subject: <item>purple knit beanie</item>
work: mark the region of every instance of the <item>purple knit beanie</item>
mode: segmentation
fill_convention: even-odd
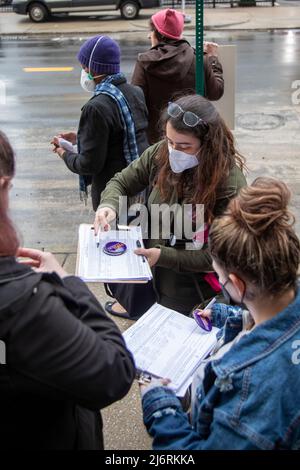
[[[77,56],[80,63],[91,71],[98,74],[114,74],[120,72],[120,49],[118,45],[114,40],[107,36],[94,36],[86,41],[81,47]]]

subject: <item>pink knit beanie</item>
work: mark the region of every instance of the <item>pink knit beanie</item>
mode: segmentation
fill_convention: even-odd
[[[173,9],[165,9],[158,12],[151,17],[151,19],[157,31],[162,35],[169,38],[174,39],[180,39],[183,31],[184,25],[184,18],[183,14]]]

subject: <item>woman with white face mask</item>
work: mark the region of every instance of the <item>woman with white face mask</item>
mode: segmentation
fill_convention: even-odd
[[[64,161],[66,165],[71,171],[80,175],[80,184],[81,196],[87,197],[87,185],[92,184],[91,194],[94,211],[98,207],[101,193],[110,179],[140,155],[148,146],[146,131],[148,123],[146,106],[142,90],[138,87],[128,84],[124,75],[120,70],[120,50],[118,44],[112,39],[107,36],[96,36],[87,40],[81,47],[78,54],[78,59],[82,67],[80,81],[81,86],[84,91],[90,94],[90,99],[83,108],[77,134],[73,132],[61,133],[53,139],[54,150]]]
[[[155,301],[188,315],[194,306],[211,298],[221,289],[214,275],[210,256],[207,247],[207,238],[210,225],[215,217],[223,212],[229,201],[246,182],[243,173],[243,158],[235,149],[233,136],[211,102],[199,95],[188,95],[170,103],[162,115],[161,123],[165,136],[164,140],[152,146],[137,160],[110,181],[101,196],[101,203],[96,213],[95,224],[96,233],[99,229],[109,230],[111,221],[119,215],[119,196],[125,195],[132,196],[150,185],[151,190],[147,203],[149,213],[162,204],[171,209],[170,227],[163,235],[162,225],[152,215],[149,219],[149,228],[157,234],[146,241],[146,249],[137,250],[138,254],[146,256],[153,269],[153,288],[148,286],[112,286],[112,292],[119,303],[108,302],[105,309],[112,314],[136,318],[145,312]],[[193,233],[187,235],[184,227],[180,226],[180,211],[186,215],[187,221],[192,222]],[[203,218],[196,219],[204,206]],[[169,221],[163,220],[166,230]],[[171,213],[177,203],[174,217]]]

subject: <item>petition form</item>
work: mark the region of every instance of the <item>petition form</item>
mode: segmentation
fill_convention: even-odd
[[[84,280],[88,282],[146,282],[152,279],[152,275],[150,267],[146,258],[135,254],[134,252],[137,248],[138,240],[143,248],[143,242],[140,227],[131,227],[127,230],[100,232],[99,237],[95,237],[92,225],[85,224],[81,224],[79,228],[79,238],[77,260],[76,274]],[[119,255],[112,255],[105,253],[105,247],[109,242],[121,242],[126,245],[126,251]]]
[[[169,378],[171,381],[170,387],[175,391],[178,396],[183,396],[190,383],[191,383],[193,374],[201,362],[213,348],[216,343],[216,334],[218,329],[214,327],[210,333],[204,332],[197,324],[195,320],[158,304],[154,304],[135,324],[125,331],[123,335],[128,348],[132,353],[136,362],[137,368],[158,377]]]

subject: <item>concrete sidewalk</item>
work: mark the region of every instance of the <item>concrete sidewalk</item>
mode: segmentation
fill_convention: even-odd
[[[0,36],[54,35],[73,36],[81,36],[98,33],[130,33],[147,31],[150,16],[158,10],[142,10],[138,19],[131,21],[121,20],[119,11],[113,12],[106,15],[95,12],[95,16],[79,14],[63,17],[54,17],[51,21],[40,24],[32,23],[28,17],[18,15],[14,13],[0,13]],[[293,29],[300,28],[300,7],[282,4],[274,7],[264,6],[237,8],[224,7],[216,8],[206,8],[204,18],[204,29],[209,30],[260,30]],[[185,13],[192,17],[192,23],[184,25],[187,35],[191,35],[195,30],[195,9],[187,9]]]

